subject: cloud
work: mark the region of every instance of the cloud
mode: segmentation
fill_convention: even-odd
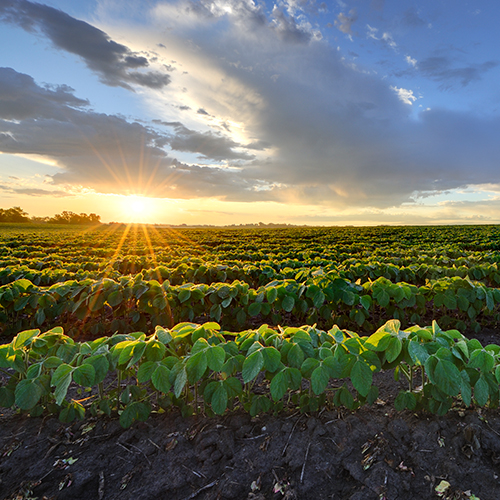
[[[395,91],[398,96],[400,100],[406,104],[412,105],[414,101],[418,99],[413,95],[413,91],[402,88],[399,88],[395,86],[391,86],[390,88],[394,91]]]
[[[357,20],[358,16],[357,15],[357,11],[355,8],[350,10],[348,15],[341,13],[337,16],[337,18],[334,23],[337,28],[342,32],[346,34],[352,34],[352,27],[353,23]]]
[[[405,60],[410,66],[415,67],[416,67],[417,63],[417,60],[408,55],[406,55],[405,58]]]
[[[29,117],[33,118],[44,117],[48,119],[64,119],[61,111],[67,107],[79,108],[90,105],[87,100],[80,99],[73,95],[73,89],[65,85],[50,87],[41,87],[35,84],[33,79],[28,75],[19,73],[11,68],[0,68],[1,79],[0,84],[0,117],[4,120],[21,120]]]
[[[209,131],[203,133],[188,129],[182,123],[176,122],[155,122],[175,128],[175,135],[171,135],[165,142],[168,143],[173,150],[186,152],[199,153],[202,160],[206,160],[211,159],[215,161],[248,160],[255,158],[255,156],[244,152],[238,153],[233,149],[244,147],[229,138]],[[251,149],[258,149],[258,147],[250,145]]]
[[[88,68],[98,75],[101,81],[107,85],[114,86],[119,86],[132,90],[132,86],[137,85],[154,89],[160,89],[170,83],[170,76],[160,72],[145,69],[150,65],[147,57],[132,51],[127,47],[114,41],[103,31],[83,21],[76,19],[61,11],[48,6],[26,0],[3,0],[0,4],[0,21],[16,25],[29,32],[40,32],[50,40],[54,46],[78,56],[84,61]]]
[[[490,70],[498,66],[499,62],[494,60],[486,61],[481,63],[469,64],[463,66],[459,66],[454,63],[453,59],[448,56],[432,56],[421,60],[416,67],[423,75],[431,79],[442,83],[442,89],[450,89],[458,84],[463,87],[468,86],[471,82],[481,80],[484,74]]]
[[[367,38],[372,39],[376,41],[380,41],[383,45],[394,50],[397,50],[397,45],[392,36],[389,32],[385,32],[379,37],[377,34],[379,30],[367,24],[367,35],[366,33]]]
[[[60,198],[74,196],[67,191],[54,189],[55,190],[49,190],[37,188],[17,188],[9,186],[4,185],[0,185],[0,190],[10,194],[24,195],[37,197],[41,197],[45,196],[54,197]]]
[[[0,68],[0,149],[2,153],[43,156],[57,161],[61,171],[50,177],[54,185],[70,185],[91,188],[101,192],[125,194],[134,193],[177,198],[220,195],[231,188],[238,191],[247,188],[247,182],[231,172],[215,167],[186,165],[169,156],[161,147],[168,138],[137,122],[130,123],[121,117],[94,112],[83,107],[88,103],[73,96],[67,88],[51,90],[38,86],[30,76],[18,73],[10,68]],[[228,153],[237,144],[209,135],[203,136],[214,142],[219,149],[228,148]],[[35,195],[50,195],[55,191],[9,188],[13,192]],[[182,127],[180,137],[184,136],[187,148],[191,131]],[[10,104],[18,102],[30,105],[17,107]]]
[[[166,45],[169,59],[179,61],[185,71],[177,86],[169,85],[160,92],[146,89],[145,93],[157,109],[173,115],[161,120],[172,129],[166,133],[150,126],[90,110],[87,101],[77,98],[68,87],[42,87],[30,77],[8,69],[0,70],[0,151],[21,154],[39,154],[55,159],[61,170],[51,178],[56,187],[67,184],[113,193],[139,193],[169,198],[215,197],[233,201],[266,201],[323,205],[338,210],[372,207],[377,210],[414,203],[422,194],[440,192],[474,184],[500,183],[498,136],[500,132],[500,118],[479,116],[471,112],[454,112],[436,107],[415,116],[408,104],[413,94],[363,67],[346,63],[339,53],[278,4],[278,13],[266,14],[259,3],[227,0],[191,2],[183,0],[160,4],[150,13],[156,22],[139,34],[145,46]],[[197,164],[187,164],[178,160],[176,150],[203,156]],[[26,97],[29,106],[9,107],[9,101],[22,103]],[[371,28],[377,41],[383,38],[375,28]],[[209,109],[209,116],[196,112]],[[280,27],[276,18],[285,19]]]

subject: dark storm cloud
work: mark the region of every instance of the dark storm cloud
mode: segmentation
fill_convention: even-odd
[[[119,86],[132,90],[131,85],[138,85],[156,89],[164,88],[170,81],[170,76],[156,71],[146,70],[149,65],[147,58],[132,51],[127,47],[112,40],[106,33],[83,21],[76,19],[61,11],[48,6],[23,0],[0,0],[0,20],[7,23],[17,25],[29,32],[40,32],[44,35],[58,48],[74,54],[82,58],[87,66],[98,75],[102,82],[111,86]]]

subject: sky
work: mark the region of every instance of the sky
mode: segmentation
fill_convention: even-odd
[[[429,0],[409,1],[385,0],[158,0],[49,0],[39,3],[23,0],[0,0],[0,209],[19,205],[32,216],[51,216],[64,210],[100,214],[102,221],[224,225],[260,222],[317,225],[448,224],[500,223],[500,30],[500,3],[495,0]]]

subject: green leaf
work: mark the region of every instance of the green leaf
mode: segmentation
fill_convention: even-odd
[[[302,349],[299,344],[293,344],[289,350],[287,354],[287,359],[290,366],[297,368],[301,367],[304,361],[305,355]]]
[[[172,336],[169,330],[157,325],[155,328],[155,334],[159,341],[163,344],[167,344],[172,340]]]
[[[207,363],[209,368],[214,371],[220,371],[224,363],[226,354],[222,346],[211,346],[206,353],[207,359]]]
[[[37,378],[41,374],[42,368],[42,363],[38,363],[31,365],[28,369],[26,374],[26,378],[31,379]]]
[[[175,379],[174,386],[174,393],[177,398],[179,398],[186,384],[188,379],[187,372],[185,366],[183,366],[178,372]]]
[[[366,397],[370,389],[372,382],[373,375],[371,369],[359,358],[354,364],[351,370],[350,378],[354,387],[362,396]]]
[[[458,309],[457,308],[457,301],[455,297],[450,295],[446,294],[444,298],[444,305],[447,309],[452,310]]]
[[[485,406],[488,402],[489,394],[488,384],[483,375],[481,375],[474,386],[474,399],[476,400],[477,404],[481,406]]]
[[[466,312],[470,306],[470,304],[469,300],[465,297],[461,295],[457,295],[456,300],[457,300],[457,304],[460,310],[464,312]]]
[[[342,386],[335,394],[334,399],[334,403],[338,405],[343,405],[349,409],[353,409],[355,404],[354,399],[352,395],[346,386]]]
[[[443,359],[439,359],[434,370],[434,377],[436,384],[441,391],[450,396],[455,396],[459,394],[460,390],[461,377],[460,372],[456,366],[450,361]]]
[[[248,314],[252,317],[256,316],[261,312],[262,304],[263,303],[257,302],[253,302],[248,308]]]
[[[393,337],[387,332],[385,330],[379,329],[367,339],[365,343],[365,347],[371,350],[380,352],[386,350],[390,342]]]
[[[283,300],[282,303],[282,308],[287,312],[291,312],[293,309],[295,305],[295,301],[294,297],[290,295],[286,295]]]
[[[72,401],[74,402],[69,403],[66,407],[62,409],[59,415],[59,420],[65,423],[69,423],[77,419],[82,420],[85,416],[85,409],[82,404],[76,401]],[[75,461],[78,459],[72,459]],[[69,461],[70,459],[66,459]]]
[[[323,304],[325,300],[325,294],[320,290],[314,295],[313,300],[313,304],[316,308],[320,308]]]
[[[98,384],[102,382],[105,378],[108,373],[109,369],[109,362],[105,354],[102,354],[90,357],[85,360],[85,364],[89,364],[89,365],[93,366],[95,373],[94,384]]]
[[[85,363],[81,365],[74,369],[73,374],[73,378],[74,382],[85,387],[91,387],[94,383],[95,375],[95,371],[94,367],[90,364]]]
[[[122,427],[127,428],[131,426],[134,421],[146,421],[150,414],[151,410],[150,405],[143,403],[134,401],[128,405],[123,411],[120,416],[119,420]]]
[[[249,412],[252,417],[260,413],[266,413],[271,409],[272,405],[272,401],[265,396],[260,395],[252,397],[252,402],[250,407]]]
[[[376,299],[380,307],[384,308],[388,306],[390,301],[390,297],[387,291],[383,290],[382,290],[376,295]]]
[[[233,398],[238,396],[242,394],[242,385],[240,381],[240,380],[235,377],[230,377],[224,381],[224,384],[226,388],[227,392],[229,398]]]
[[[280,353],[276,348],[272,347],[266,347],[260,352],[262,352],[264,363],[264,368],[271,372],[275,372],[279,367],[281,363],[281,357]]]
[[[375,386],[372,385],[370,389],[366,398],[366,402],[368,405],[372,405],[377,399],[379,395],[379,387]]]
[[[19,311],[23,310],[28,303],[30,299],[30,296],[23,296],[25,297],[20,297],[15,301],[14,306],[14,311],[18,312]]]
[[[108,304],[112,307],[116,307],[120,305],[122,303],[123,299],[123,295],[121,291],[117,289],[117,291],[112,292],[108,295],[107,300]]]
[[[311,385],[313,392],[317,395],[323,393],[327,386],[329,381],[329,371],[327,367],[320,365],[312,372],[311,379]]]
[[[477,349],[471,353],[469,361],[469,365],[471,368],[475,368],[479,369],[483,372],[488,372],[492,370],[495,363],[495,358],[489,353],[483,349]]]
[[[391,338],[388,343],[387,349],[385,351],[385,355],[388,362],[390,363],[396,359],[399,355],[402,349],[402,342],[396,337],[391,337]]]
[[[148,361],[157,361],[162,360],[164,356],[166,351],[166,347],[163,343],[158,340],[149,340],[147,344],[145,352],[145,356]]]
[[[191,356],[187,359],[186,365],[186,369],[188,377],[188,380],[192,383],[198,382],[204,374],[207,368],[207,355],[205,351],[200,351],[195,354]]]
[[[155,389],[165,394],[169,392],[171,386],[170,381],[170,371],[164,364],[159,364],[155,370],[152,375],[151,380]]]
[[[246,320],[246,314],[244,310],[245,309],[240,309],[237,314],[236,317],[237,321],[240,326],[242,326],[245,324]]]
[[[460,373],[461,377],[460,388],[462,399],[464,403],[466,406],[470,406],[472,397],[472,388],[471,388],[469,376],[468,376],[466,371],[461,371]]]
[[[269,288],[266,292],[266,298],[269,303],[273,303],[277,299],[278,293],[277,289],[274,286],[273,288]]]
[[[218,387],[215,390],[212,396],[211,401],[211,405],[214,412],[219,415],[223,414],[227,407],[228,400],[228,396],[227,391],[223,383],[218,383]]]
[[[405,409],[414,410],[416,406],[417,401],[415,396],[412,392],[408,391],[401,391],[396,398],[394,402],[394,406],[397,411],[401,411]]]
[[[191,296],[191,290],[185,289],[181,289],[178,295],[178,299],[180,303],[183,303],[189,300]]]
[[[79,346],[75,344],[69,343],[62,344],[57,350],[56,355],[61,358],[64,363],[71,363],[79,351]]]
[[[43,366],[48,369],[56,368],[62,364],[62,360],[58,357],[54,356],[50,356],[43,361]]]
[[[67,364],[61,364],[54,372],[51,379],[51,384],[52,386],[56,386],[62,382],[69,374],[71,374],[74,368],[71,366]]]
[[[370,308],[372,303],[372,299],[369,295],[365,295],[360,297],[360,303],[367,312]]]
[[[150,380],[158,364],[152,361],[146,361],[140,365],[139,369],[137,373],[137,379],[139,383],[144,383]]]
[[[243,382],[246,383],[254,379],[262,369],[264,365],[264,359],[261,350],[259,350],[254,352],[244,360],[242,374]]]
[[[276,401],[280,400],[286,392],[288,388],[288,378],[286,374],[286,368],[285,368],[279,372],[275,375],[271,381],[270,388],[271,397]]]
[[[39,383],[36,379],[25,379],[20,381],[16,387],[15,392],[15,402],[18,407],[23,410],[28,410],[32,408],[37,404],[41,397],[43,393],[43,389]]]
[[[14,338],[13,343],[13,348],[18,349],[24,347],[28,345],[32,342],[33,338],[40,333],[39,329],[30,330],[24,331],[20,333]]]
[[[205,388],[203,392],[203,396],[205,400],[208,404],[210,404],[214,393],[220,383],[217,381],[211,381]]]
[[[0,387],[0,407],[9,408],[13,406],[15,402],[15,396],[14,391],[10,389],[7,387]]]
[[[314,358],[306,358],[301,367],[301,371],[302,375],[306,378],[310,378],[312,374],[313,371],[320,365],[320,361]]]
[[[419,342],[411,339],[408,343],[408,352],[412,360],[415,365],[425,365],[426,360],[429,358],[429,354],[425,347]]]

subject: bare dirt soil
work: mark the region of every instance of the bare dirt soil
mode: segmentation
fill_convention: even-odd
[[[32,418],[7,412],[0,417],[0,498],[13,500],[44,499],[132,500],[161,499],[177,500],[254,499],[318,500],[325,499],[380,500],[443,498],[449,500],[473,498],[496,500],[500,497],[500,411],[454,407],[444,418],[420,412],[394,412],[393,402],[400,388],[389,373],[381,373],[375,381],[381,390],[376,404],[351,412],[341,409],[309,414],[291,411],[278,415],[264,415],[253,418],[239,410],[216,418],[194,417],[184,418],[177,412],[156,415],[125,430],[114,418],[89,419],[71,424],[63,424],[53,417]],[[485,345],[499,341],[497,332],[486,331],[476,336]],[[444,490],[439,498],[436,488]]]

